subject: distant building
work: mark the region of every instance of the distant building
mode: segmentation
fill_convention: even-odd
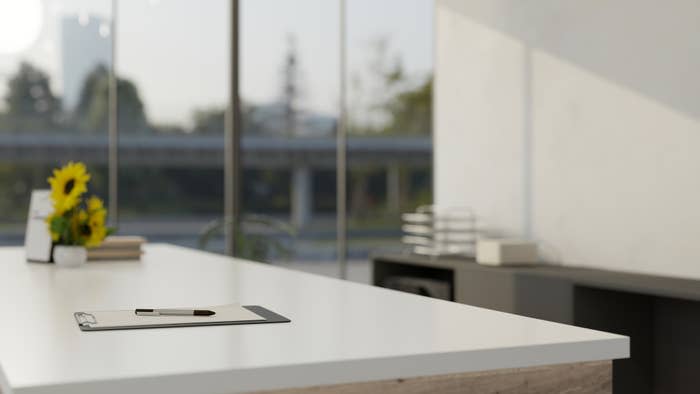
[[[62,18],[61,32],[63,95],[63,108],[67,111],[74,110],[78,102],[82,86],[87,75],[100,63],[110,66],[112,57],[111,52],[111,40],[109,28],[109,21],[90,15],[75,16]]]

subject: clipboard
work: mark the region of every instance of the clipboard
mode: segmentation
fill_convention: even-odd
[[[75,312],[74,317],[81,331],[127,330],[132,329],[164,328],[183,327],[229,325],[277,323],[287,323],[292,320],[260,306],[254,305],[242,306],[238,304],[203,307],[197,308],[213,310],[216,314],[212,316],[136,316],[134,309],[128,310],[97,311],[85,312]]]

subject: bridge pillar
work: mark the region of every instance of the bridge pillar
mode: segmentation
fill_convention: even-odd
[[[401,200],[401,189],[400,179],[401,181],[400,167],[397,162],[393,162],[388,165],[386,176],[387,206],[388,211],[392,213],[399,213]]]
[[[302,228],[310,222],[312,215],[313,205],[312,174],[311,169],[307,166],[298,166],[293,169],[291,187],[291,222],[297,229]]]

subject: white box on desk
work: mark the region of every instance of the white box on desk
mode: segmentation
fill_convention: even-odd
[[[476,259],[479,264],[496,266],[501,265],[523,265],[536,264],[538,261],[538,255],[536,243],[529,241],[513,239],[481,239],[477,241],[476,250]]]

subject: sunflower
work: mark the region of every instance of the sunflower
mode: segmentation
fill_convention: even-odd
[[[107,212],[101,199],[96,196],[91,196],[87,201],[87,212],[89,216],[89,221],[93,227],[104,227],[105,225]]]
[[[48,178],[48,181],[51,186],[51,195],[54,205],[55,214],[60,215],[69,210],[74,208],[80,201],[81,195],[87,191],[87,182],[91,179],[84,164],[79,162],[77,163],[70,162],[61,169],[54,170],[52,177]]]
[[[99,246],[105,238],[107,233],[104,223],[100,223],[99,221],[90,220],[87,224],[87,228],[89,229],[89,236],[86,237],[85,242],[85,247],[90,248]]]
[[[103,209],[97,211],[90,213],[88,219],[87,224],[87,228],[89,228],[89,233],[90,233],[85,242],[85,247],[95,247],[100,245],[105,238],[107,234],[107,230],[105,226],[106,211]]]
[[[73,217],[71,223],[71,229],[74,239],[78,240],[79,243],[89,248],[99,246],[106,236],[108,231],[105,227],[105,213],[104,209],[96,211],[92,214],[87,211],[81,209]]]

